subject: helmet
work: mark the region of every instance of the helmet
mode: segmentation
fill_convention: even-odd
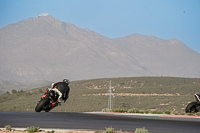
[[[68,84],[71,82],[67,79],[63,79],[63,82],[66,82]]]

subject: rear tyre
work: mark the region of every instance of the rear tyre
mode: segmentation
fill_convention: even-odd
[[[188,104],[185,110],[186,113],[194,113],[199,111],[196,109],[197,102],[192,102]]]
[[[36,113],[37,112],[41,112],[44,106],[45,106],[49,103],[49,99],[45,98],[46,99],[43,99],[39,102],[35,108]]]

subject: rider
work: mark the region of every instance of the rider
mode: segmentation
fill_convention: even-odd
[[[62,83],[61,81],[55,82],[57,83],[52,83],[51,88],[49,88],[45,91],[47,92],[51,90],[53,90],[55,93],[56,91],[59,96],[57,101],[53,103],[52,104],[51,109],[57,106],[59,104],[60,106],[63,99],[65,104],[65,101],[68,99],[69,95],[68,97],[70,89],[68,85],[69,85],[70,81],[67,79],[63,79]]]

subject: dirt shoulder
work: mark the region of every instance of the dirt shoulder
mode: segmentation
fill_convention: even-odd
[[[69,130],[63,131],[65,130],[60,131],[62,130],[58,131],[60,130],[55,131],[53,130],[49,131],[43,130],[41,130],[37,132],[33,132],[36,133],[49,133],[47,132],[52,133],[93,133],[96,131],[92,131],[78,130]],[[0,129],[0,133],[29,133],[25,130],[20,130],[12,129],[11,131],[9,130],[4,129]]]

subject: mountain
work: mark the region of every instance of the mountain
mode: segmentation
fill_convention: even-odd
[[[200,54],[194,51],[180,41],[174,38],[167,40],[152,36],[146,35],[134,34],[124,37],[112,39],[108,38],[88,29],[82,29],[70,23],[62,22],[50,15],[39,15],[39,16],[31,18],[0,28],[0,81],[10,81],[28,84],[42,80],[49,81],[54,81],[61,80],[64,78],[68,78],[72,80],[77,80],[99,78],[124,77],[147,76],[164,76],[183,77],[200,78]]]

